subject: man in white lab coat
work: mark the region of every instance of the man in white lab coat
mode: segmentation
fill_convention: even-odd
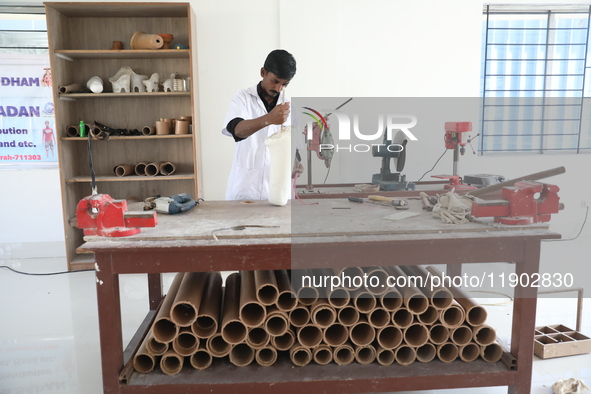
[[[296,60],[288,51],[278,49],[269,53],[260,72],[262,79],[257,85],[240,91],[234,95],[227,113],[222,134],[235,138],[236,144],[236,152],[234,157],[226,194],[226,200],[263,200],[268,199],[270,165],[269,152],[264,142],[267,137],[279,131],[282,125],[290,125],[290,102],[282,93],[296,73]]]

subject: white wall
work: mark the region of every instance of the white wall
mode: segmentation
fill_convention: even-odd
[[[201,129],[199,149],[202,173],[202,197],[208,200],[223,199],[234,150],[234,142],[220,133],[229,101],[237,90],[256,84],[260,80],[259,71],[266,55],[272,49],[285,48],[294,54],[298,62],[298,72],[288,89],[290,96],[343,97],[474,97],[479,96],[481,43],[482,2],[470,0],[437,1],[375,0],[371,1],[351,0],[259,0],[246,2],[238,0],[202,1],[192,0],[195,40],[193,46],[197,69],[194,82],[199,93],[197,112]],[[31,242],[31,229],[23,223],[43,223],[44,229],[35,230],[35,240],[50,241],[62,235],[61,208],[56,170],[17,172],[0,170],[0,205],[3,213],[0,229],[0,243],[7,239],[23,242]],[[462,157],[460,167],[462,173],[494,173],[512,177],[563,165],[567,167],[567,174],[553,179],[563,190],[561,196],[567,205],[567,210],[554,218],[552,224],[567,237],[575,233],[582,220],[581,199],[591,191],[584,169],[589,166],[591,155],[530,155],[483,157],[469,154]],[[426,131],[422,138],[432,142],[417,144],[405,171],[409,179],[416,179],[433,164],[442,151],[443,126]],[[18,215],[21,224],[14,227],[5,226],[4,212],[25,196],[35,196],[28,199],[29,205],[38,201],[39,190],[47,190],[42,197],[54,217],[40,216],[36,211],[24,210]],[[433,173],[451,172],[451,154],[447,154]],[[55,182],[50,188],[40,189],[40,182]],[[333,169],[329,181],[337,181],[338,169]],[[11,212],[10,222],[15,221],[15,215]],[[465,116],[479,118],[474,113]],[[22,186],[14,186],[17,179]],[[340,164],[335,157],[335,168]],[[366,182],[365,178],[356,181]]]

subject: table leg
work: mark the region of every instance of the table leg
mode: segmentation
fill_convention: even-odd
[[[517,359],[517,370],[518,374],[515,386],[509,386],[508,394],[529,394],[531,391],[531,384],[533,365],[533,341],[535,325],[537,298],[537,287],[525,287],[515,286],[511,343],[511,352]],[[523,262],[517,262],[515,272],[519,278],[523,274],[529,278],[530,284],[532,279],[532,273],[539,273],[540,241],[527,241],[525,244],[525,257]]]
[[[162,298],[162,282],[161,277],[162,277],[160,273],[153,273],[148,275],[148,284],[149,298],[150,310],[156,310]]]
[[[121,318],[119,279],[118,275],[113,273],[108,256],[97,254],[95,258],[100,268],[96,273],[99,329],[104,393],[119,393],[119,373],[123,365],[122,323]]]

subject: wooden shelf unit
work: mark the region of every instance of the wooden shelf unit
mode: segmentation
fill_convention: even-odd
[[[142,200],[150,196],[188,193],[197,199],[198,189],[195,135],[197,124],[194,114],[194,88],[189,92],[114,93],[109,79],[122,67],[130,67],[135,73],[149,76],[157,72],[161,83],[173,73],[178,73],[183,78],[192,77],[192,49],[144,50],[131,50],[129,40],[136,31],[158,34],[174,34],[173,44],[178,43],[192,48],[190,7],[188,3],[61,3],[47,2],[46,7],[50,57],[53,80],[56,130],[58,145],[62,199],[68,267],[72,270],[88,268],[89,257],[79,255],[75,249],[83,243],[83,231],[69,224],[70,218],[75,217],[77,204],[83,198],[91,194],[91,181],[87,147],[86,138],[66,137],[66,128],[82,121],[90,125],[95,121],[117,129],[141,130],[145,126],[152,126],[161,118],[177,119],[183,116],[193,116],[193,133],[188,135],[150,136],[113,136],[108,141],[96,140],[91,141],[93,162],[99,193],[107,194],[116,199]],[[112,170],[118,164],[134,164],[141,162],[171,161],[176,167],[176,174],[169,176],[141,176],[116,177]],[[58,87],[75,83],[85,84],[95,74],[103,80],[104,94],[80,93],[58,94]],[[124,50],[110,50],[114,41],[122,41]]]

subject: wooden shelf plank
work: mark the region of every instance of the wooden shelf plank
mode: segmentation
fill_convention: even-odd
[[[145,135],[137,136],[139,135],[129,136],[110,136],[108,141],[119,140],[135,140],[158,139],[179,139],[192,138],[193,134],[170,134],[168,135],[151,135],[143,136]],[[87,141],[87,137],[61,137],[60,140],[65,141]],[[92,141],[103,141],[105,140],[94,139],[93,137]]]
[[[158,50],[56,50],[55,52],[59,57],[73,59],[155,59],[178,58],[190,58],[190,49],[160,49]]]
[[[141,97],[157,98],[170,97],[181,96],[190,97],[191,92],[185,92],[177,91],[175,92],[145,92],[115,93],[111,92],[94,94],[95,93],[68,93],[59,95],[60,99],[83,99],[106,98],[115,98],[132,97],[136,98]]]
[[[58,11],[67,17],[73,18],[82,17],[107,18],[133,17],[137,18],[152,17],[166,18],[171,17],[187,17],[189,9],[188,3],[143,3],[139,4],[131,3],[122,3],[115,6],[105,6],[105,3],[70,3],[49,2],[44,4]]]
[[[158,175],[153,177],[133,175],[121,177],[114,176],[96,176],[96,182],[110,182],[149,181],[160,181],[183,180],[191,180],[195,179],[195,175],[188,173],[184,174],[178,174],[167,176]],[[65,180],[66,183],[82,183],[91,182],[91,176],[76,176]]]

